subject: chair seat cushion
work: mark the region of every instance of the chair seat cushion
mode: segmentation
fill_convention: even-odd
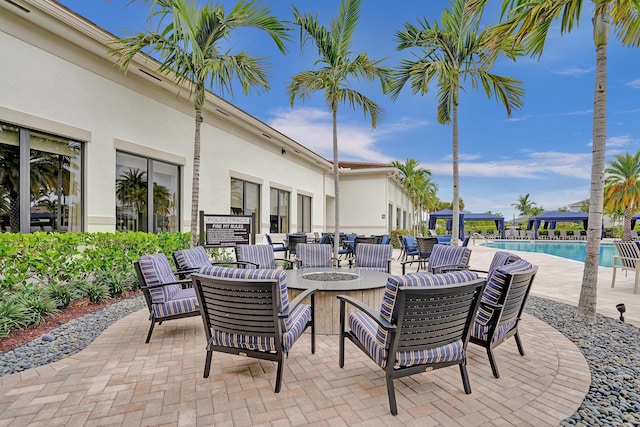
[[[169,299],[161,303],[154,303],[153,307],[156,318],[168,317],[171,316],[190,312],[198,310],[197,300],[194,288],[187,288],[185,289],[180,289]]]
[[[396,355],[396,368],[401,367],[407,367],[416,365],[446,362],[462,360],[465,356],[462,340],[458,340],[446,345],[425,350],[398,352]],[[356,312],[349,315],[348,323],[351,330],[358,340],[366,348],[369,355],[381,368],[385,368],[387,360],[387,351],[377,338],[377,332],[378,326],[370,317],[360,312]]]
[[[486,325],[481,324],[476,321],[473,326],[471,331],[471,335],[475,338],[481,340],[485,342],[488,340],[488,335],[490,327]],[[498,326],[497,330],[492,341],[494,342],[500,340],[513,328],[516,323],[517,318],[507,323],[499,326]]]
[[[212,330],[212,344],[228,347],[239,348],[256,351],[273,352],[277,352],[274,339],[270,337],[253,336],[227,333],[217,330]],[[311,307],[306,304],[300,304],[284,322],[285,330],[283,334],[283,342],[284,352],[288,352],[296,340],[300,337],[311,317]]]

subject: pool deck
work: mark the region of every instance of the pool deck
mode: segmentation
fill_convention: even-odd
[[[209,379],[202,378],[205,352],[204,332],[199,318],[180,319],[157,326],[150,344],[144,344],[148,323],[146,310],[141,310],[116,322],[83,351],[55,363],[0,378],[0,426],[124,425],[281,426],[310,425],[319,426],[392,425],[441,426],[554,426],[577,410],[589,388],[591,377],[586,361],[574,344],[553,328],[531,316],[525,315],[520,328],[526,356],[520,357],[513,341],[501,345],[495,351],[501,374],[501,379],[493,379],[485,351],[475,346],[469,345],[468,369],[473,393],[467,396],[463,391],[458,367],[449,367],[395,381],[399,414],[395,418],[389,412],[383,371],[349,342],[344,370],[337,367],[338,337],[329,335],[317,336],[317,354],[309,354],[310,334],[304,334],[294,346],[286,362],[281,393],[274,394],[275,363],[215,353]],[[523,257],[540,266],[532,294],[577,305],[583,264],[543,254],[521,253]],[[615,303],[624,302],[627,306],[627,320],[637,325],[640,296],[632,294],[632,278],[622,276],[615,289],[610,289],[611,269],[601,268],[598,290],[598,312],[616,317]],[[486,269],[495,250],[474,245],[471,260],[472,267]],[[393,261],[393,273],[402,271],[399,262]]]

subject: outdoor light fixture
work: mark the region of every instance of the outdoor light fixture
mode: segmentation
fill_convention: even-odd
[[[620,321],[624,322],[624,318],[623,314],[627,311],[626,310],[625,304],[621,303],[616,305],[616,309],[620,312],[620,318],[619,316]]]

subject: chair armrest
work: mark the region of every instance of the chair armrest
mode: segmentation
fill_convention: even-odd
[[[490,302],[482,301],[480,303],[480,307],[484,308],[488,308],[494,310],[498,310],[504,307],[503,306],[502,304],[495,304]]]
[[[304,291],[300,294],[293,300],[289,304],[288,308],[278,313],[278,318],[287,318],[291,313],[306,297],[311,296],[311,305],[314,306],[314,296],[318,289],[312,288],[313,289],[308,289]]]
[[[470,266],[466,265],[455,264],[451,264],[449,265],[448,265],[431,266],[431,269],[434,274],[440,274],[452,271],[464,270],[468,270]]]
[[[386,330],[391,330],[396,329],[396,325],[391,324],[385,319],[381,317],[380,312],[374,310],[369,307],[360,301],[348,296],[343,295],[339,295],[336,297],[340,300],[341,308],[341,312],[344,312],[341,307],[347,303],[353,306],[369,317],[374,321],[381,327]]]
[[[285,243],[279,242],[274,242],[270,244],[273,246],[279,246],[285,248],[286,248]]]
[[[235,265],[237,269],[238,267],[239,269],[241,265],[247,266],[248,265],[254,266],[253,267],[257,268],[260,266],[256,263],[255,263],[247,261],[220,261],[218,262],[212,262],[211,265],[214,266],[223,266]]]
[[[146,285],[142,288],[151,289],[172,285],[181,285],[190,284],[192,283],[192,279],[184,279],[182,280],[174,281],[149,285]]]

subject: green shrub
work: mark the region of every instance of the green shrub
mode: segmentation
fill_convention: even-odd
[[[29,314],[25,306],[16,302],[13,297],[0,301],[0,338],[7,338],[13,329],[28,325],[30,318]]]
[[[107,300],[110,296],[109,288],[107,284],[99,282],[86,282],[80,289],[81,294],[88,299],[91,303],[96,304],[102,303]]]
[[[63,309],[68,307],[72,301],[76,300],[80,295],[76,286],[74,286],[73,282],[56,282],[44,288],[44,293],[55,302],[58,309]]]

